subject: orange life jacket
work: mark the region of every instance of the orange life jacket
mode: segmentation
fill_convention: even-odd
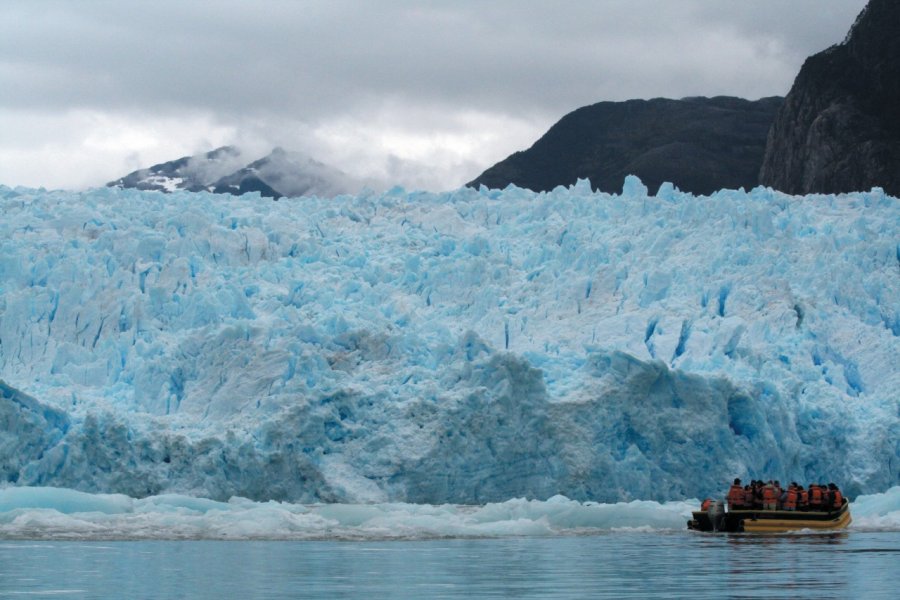
[[[754,502],[754,494],[752,489],[745,489],[744,492],[744,506],[752,509]]]
[[[822,493],[822,489],[818,486],[811,486],[809,493],[809,501],[811,505],[816,506],[821,506],[823,497]]]
[[[784,509],[796,509],[798,495],[797,490],[793,488],[789,488],[786,493],[786,498],[784,504]]]
[[[843,498],[842,493],[837,488],[834,492],[834,497],[833,508],[837,509],[841,508],[843,502]]]
[[[808,505],[808,491],[805,489],[800,491],[799,498],[799,502],[801,507],[807,507]]]
[[[778,494],[777,490],[774,486],[766,485],[763,489],[763,499],[765,503],[777,502]]]
[[[709,508],[712,503],[712,499],[707,498],[705,499],[704,499],[701,505],[701,511],[708,511]]]
[[[744,493],[743,488],[739,485],[733,484],[728,491],[727,498],[729,505],[735,507],[739,506],[743,506],[744,502]]]

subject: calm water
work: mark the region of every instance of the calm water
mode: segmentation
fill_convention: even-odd
[[[769,597],[812,598],[896,598],[900,581],[900,532],[867,533],[853,531],[839,534],[764,536],[731,536],[682,533],[619,533],[574,537],[484,539],[389,542],[253,542],[179,541],[57,542],[0,541],[0,597],[129,598],[238,598],[242,599],[309,598],[675,598]]]

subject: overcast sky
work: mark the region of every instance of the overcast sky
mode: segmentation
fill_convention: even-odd
[[[402,2],[393,0],[251,1],[132,0],[90,1],[1,0],[0,11],[0,184],[76,188],[99,185],[141,167],[233,143],[260,157],[276,146],[305,153],[354,175],[389,180],[412,188],[455,189],[514,151],[527,148],[564,114],[597,101],[636,98],[735,95],[753,99],[787,93],[804,58],[842,40],[867,0],[531,0]]]

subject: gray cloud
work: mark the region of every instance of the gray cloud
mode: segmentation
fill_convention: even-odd
[[[718,0],[471,1],[423,2],[286,1],[205,3],[162,0],[151,2],[5,1],[0,9],[0,120],[47,114],[58,120],[71,113],[108,115],[137,138],[142,123],[169,141],[120,148],[122,160],[135,153],[146,159],[177,147],[192,151],[203,141],[294,147],[320,159],[355,160],[362,168],[403,179],[403,164],[409,164],[409,181],[422,182],[423,164],[441,158],[432,186],[456,185],[534,138],[562,114],[591,102],[639,97],[733,94],[752,98],[785,93],[805,57],[841,40],[866,0],[813,0],[734,2]],[[35,142],[0,137],[0,158],[36,148]],[[399,154],[389,140],[413,136],[422,148]],[[359,140],[329,141],[327,131],[359,129]],[[490,127],[492,119],[505,129],[493,136],[465,129],[474,124]],[[16,174],[0,167],[0,181],[15,183]],[[70,125],[67,130],[84,138],[91,130]],[[73,144],[47,140],[63,153]],[[440,149],[440,139],[450,140],[455,152]],[[194,129],[177,134],[179,121]],[[355,164],[335,165],[353,174]]]

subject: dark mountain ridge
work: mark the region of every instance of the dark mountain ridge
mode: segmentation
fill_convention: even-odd
[[[807,59],[786,98],[765,98],[754,102],[731,97],[637,100],[600,103],[574,110],[554,125],[528,150],[516,152],[466,185],[502,188],[511,184],[541,192],[588,177],[596,190],[618,192],[626,175],[638,175],[651,190],[668,180],[683,190],[704,195],[721,188],[752,187],[761,184],[794,194],[864,191],[878,185],[891,195],[900,196],[900,0],[870,0],[842,42]]]
[[[768,131],[782,98],[772,97],[753,101],[732,97],[692,97],[678,100],[671,99],[633,100],[621,102],[602,102],[575,110],[562,118],[528,150],[517,152],[489,169],[466,185],[504,188],[510,183],[536,191],[546,191],[560,185],[570,185],[580,178],[588,178],[595,189],[610,192],[620,191],[625,175],[638,175],[652,191],[665,181],[673,182],[681,190],[705,195],[721,188],[754,187],[757,183]]]

